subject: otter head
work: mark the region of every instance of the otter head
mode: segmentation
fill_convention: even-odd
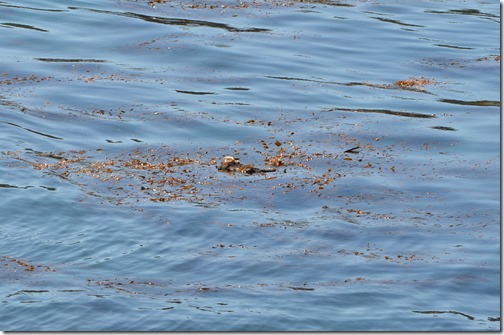
[[[220,171],[231,171],[234,167],[242,165],[239,163],[239,159],[237,159],[231,156],[226,156],[220,166],[219,166],[216,168]]]
[[[240,159],[235,159],[234,157],[230,156],[225,156],[224,159],[224,163],[227,163],[236,162]]]

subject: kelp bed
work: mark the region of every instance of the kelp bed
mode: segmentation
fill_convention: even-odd
[[[364,144],[341,131],[334,134],[335,143],[326,143],[324,138],[314,138],[310,140],[296,140],[296,133],[290,129],[291,125],[302,120],[282,120],[273,121],[249,119],[239,125],[265,128],[275,136],[258,140],[256,146],[244,149],[230,148],[198,148],[191,152],[181,152],[177,148],[166,145],[155,148],[140,144],[136,149],[120,152],[100,148],[53,152],[42,152],[30,149],[7,152],[3,154],[25,164],[16,167],[31,167],[45,174],[49,174],[82,188],[86,194],[104,199],[117,205],[126,204],[133,205],[147,201],[159,203],[175,201],[186,201],[214,207],[227,198],[244,199],[256,196],[266,191],[274,195],[280,195],[299,189],[305,190],[300,196],[325,196],[326,189],[335,187],[335,182],[349,174],[395,173],[395,165],[386,153],[389,149],[381,151],[373,145],[381,140],[377,136]],[[276,167],[277,171],[269,175],[260,174],[252,176],[235,175],[231,176],[217,172],[216,167],[225,155],[238,156],[244,163]],[[390,84],[344,83],[349,86],[360,85],[381,89],[415,90],[421,93],[425,92],[424,86],[437,84],[435,80],[424,78],[410,78]],[[434,117],[430,115],[411,112],[336,108],[321,112],[345,111],[353,112],[380,113],[411,117]],[[49,77],[28,76],[4,78],[0,84],[9,85],[31,83],[36,84],[57,79]],[[128,113],[121,109],[115,110],[94,109],[86,113],[95,117],[108,117],[119,122],[127,120]],[[92,76],[77,78],[91,85],[100,78]],[[24,112],[38,113],[23,106],[18,107]],[[109,76],[100,80],[117,80],[117,76]],[[195,114],[190,117],[205,118],[207,114]],[[224,118],[222,122],[234,122]],[[58,138],[47,134],[41,135]]]
[[[282,6],[280,7],[293,6],[301,3],[308,4],[312,3],[338,6],[353,6],[340,1],[324,0],[262,0],[256,1],[257,0],[248,1],[250,0],[231,1],[214,1],[210,2],[194,0],[192,1],[182,1],[160,0],[151,0],[146,3],[154,8],[157,5],[163,5],[171,7],[176,6],[185,9],[209,9],[214,10],[239,9],[254,8],[275,7]]]
[[[249,198],[260,190],[280,195],[298,189],[304,189],[307,197],[310,194],[323,195],[324,188],[333,187],[336,180],[344,177],[349,169],[358,169],[370,174],[372,169],[393,173],[394,168],[393,164],[383,168],[377,162],[363,161],[355,147],[351,150],[325,151],[311,151],[312,144],[304,146],[296,144],[292,141],[261,140],[253,157],[263,157],[262,165],[276,167],[277,171],[269,174],[259,173],[252,176],[248,176],[238,173],[229,174],[218,172],[216,168],[223,157],[214,156],[211,149],[182,154],[167,146],[156,148],[140,147],[132,151],[115,154],[102,149],[61,152],[40,152],[31,150],[6,153],[24,165],[13,164],[17,167],[31,167],[45,174],[56,176],[62,180],[81,187],[86,194],[103,198],[117,205],[125,204],[134,205],[145,201],[156,202],[184,201],[211,206],[217,205],[226,198]],[[230,154],[240,158],[244,161],[250,160],[248,153],[233,149]],[[377,150],[370,145],[365,145],[362,149],[369,151]],[[258,166],[262,163],[250,161]]]

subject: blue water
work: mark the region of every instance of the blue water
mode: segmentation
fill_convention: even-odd
[[[0,329],[7,331],[293,331],[298,330],[327,331],[369,330],[400,331],[500,331],[500,81],[499,5],[493,1],[316,1],[213,2],[177,1],[150,4],[145,0],[106,0],[98,2],[58,1],[0,1],[0,213],[0,279]],[[250,175],[221,173],[215,168],[227,154],[260,167],[277,167],[277,172]]]

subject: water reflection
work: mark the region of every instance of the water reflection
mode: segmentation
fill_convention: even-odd
[[[0,79],[1,210],[3,214],[0,276],[4,285],[1,328],[8,330],[167,330],[400,330],[496,330],[499,325],[499,170],[499,84],[498,5],[426,1],[407,7],[391,1],[229,1],[202,2],[127,0],[86,4],[69,1],[62,10],[30,8],[2,2],[3,70]],[[226,155],[254,165],[253,175],[219,173],[216,168]]]
[[[137,13],[129,12],[117,12],[102,10],[88,8],[74,7],[68,7],[69,9],[74,10],[84,10],[101,14],[129,17],[129,18],[140,19],[146,22],[180,26],[200,27],[204,27],[222,29],[226,30],[230,32],[267,32],[271,29],[257,28],[237,28],[226,24],[215,22],[198,20],[186,19],[172,18],[156,16],[145,15]]]

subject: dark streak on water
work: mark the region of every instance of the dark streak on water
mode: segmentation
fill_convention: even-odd
[[[491,106],[500,107],[501,105],[500,101],[490,101],[486,100],[474,101],[467,101],[452,99],[441,99],[438,101],[445,103],[455,104],[459,105],[478,106]]]
[[[422,118],[433,118],[436,116],[431,114],[431,115],[419,113],[401,111],[397,111],[381,109],[356,109],[340,108],[336,108],[334,109],[327,109],[328,112],[337,110],[342,111],[352,112],[363,113],[378,113],[399,116],[403,117]]]
[[[37,60],[45,62],[51,62],[78,63],[104,63],[108,62],[106,60],[92,59],[70,59],[52,58],[34,58]]]
[[[161,17],[145,15],[129,12],[118,12],[99,10],[91,9],[87,8],[73,7],[69,7],[69,9],[76,10],[85,10],[101,14],[114,15],[127,17],[137,19],[143,20],[147,22],[163,24],[170,25],[174,25],[194,27],[204,27],[213,28],[224,29],[230,32],[266,32],[270,31],[269,29],[255,28],[238,28],[225,24],[218,23],[209,21],[195,20],[189,19],[181,19]]]
[[[48,134],[47,134],[37,131],[27,128],[21,126],[11,122],[0,121],[0,123],[8,124],[9,125],[20,128],[25,130],[36,134],[54,139],[61,140],[63,140],[63,138],[62,138]]]

